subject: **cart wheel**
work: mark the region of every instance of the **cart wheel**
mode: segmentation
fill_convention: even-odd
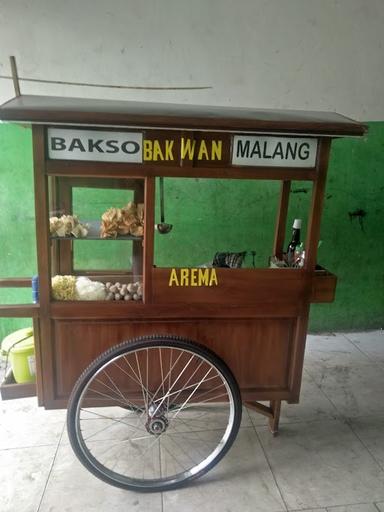
[[[227,365],[212,352],[194,342],[178,337],[153,335],[125,342],[105,352],[85,370],[74,387],[68,406],[67,426],[71,445],[80,461],[96,476],[108,483],[126,489],[144,492],[164,491],[177,488],[206,473],[219,462],[231,446],[237,434],[241,420],[241,398],[238,386]]]

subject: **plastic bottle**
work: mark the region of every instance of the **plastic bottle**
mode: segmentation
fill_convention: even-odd
[[[32,302],[34,303],[38,303],[39,301],[39,280],[37,275],[36,275],[32,277]]]

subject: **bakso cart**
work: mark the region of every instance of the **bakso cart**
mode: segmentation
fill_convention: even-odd
[[[68,407],[68,429],[71,443],[79,459],[95,475],[113,485],[140,491],[157,491],[175,488],[205,473],[221,459],[234,440],[241,421],[242,404],[267,416],[272,433],[277,433],[281,402],[297,403],[299,399],[310,303],[333,302],[337,277],[318,265],[317,254],[330,148],[333,137],[362,136],[366,127],[336,113],[266,110],[115,101],[20,95],[0,107],[1,121],[32,123],[39,300],[36,304],[0,306],[0,317],[33,317],[37,371],[36,389],[34,385],[2,384],[3,397],[9,398],[37,392],[39,404],[48,409]],[[272,180],[280,183],[275,224],[269,226],[275,236],[264,268],[240,267],[241,254],[229,253],[221,245],[208,261],[200,261],[199,252],[208,240],[201,238],[192,248],[190,258],[197,257],[193,265],[159,265],[154,258],[155,241],[160,238],[163,248],[177,231],[177,217],[171,219],[173,226],[164,221],[164,184],[175,178],[198,180],[226,179],[234,188],[239,180]],[[292,219],[287,219],[292,180],[312,186],[304,243],[305,255],[298,266],[285,266],[285,252]],[[96,218],[82,218],[92,214],[93,204],[108,194],[117,201]],[[90,269],[87,260],[102,250],[105,264]],[[2,286],[32,286],[29,279],[0,281]]]

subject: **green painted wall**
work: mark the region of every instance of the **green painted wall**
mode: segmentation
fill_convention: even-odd
[[[384,154],[384,123],[369,123],[369,135],[362,139],[342,139],[333,141],[321,234],[322,243],[319,250],[319,263],[338,275],[339,279],[335,303],[312,305],[309,329],[316,331],[377,328],[384,324],[384,236],[383,232]],[[230,180],[170,179],[166,181],[166,220],[175,226],[168,236],[156,235],[156,265],[177,266],[197,265],[211,261],[215,251],[230,251],[257,250],[256,266],[266,266],[272,245],[273,229],[278,199],[279,183],[275,182]],[[30,276],[36,272],[31,140],[30,128],[0,124],[0,277]],[[78,241],[76,250],[79,269],[84,266],[100,268],[107,262],[117,268],[130,264],[129,249],[120,242],[92,242]],[[106,193],[96,190],[76,190],[75,198],[76,212],[83,218],[96,218],[110,206],[122,206],[131,198],[128,192],[111,190]],[[296,217],[303,217],[305,230],[311,190],[311,183],[293,182],[289,214],[290,223]],[[23,289],[0,289],[0,303],[30,302],[30,291]],[[0,319],[0,338],[15,328],[29,324],[30,320]],[[245,266],[251,266],[251,257],[246,257]]]

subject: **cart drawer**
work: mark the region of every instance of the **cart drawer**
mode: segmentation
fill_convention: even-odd
[[[335,294],[337,279],[335,275],[329,272],[325,268],[318,267],[315,272],[315,274],[312,285],[311,300],[312,303],[322,303],[333,302],[335,298]]]

